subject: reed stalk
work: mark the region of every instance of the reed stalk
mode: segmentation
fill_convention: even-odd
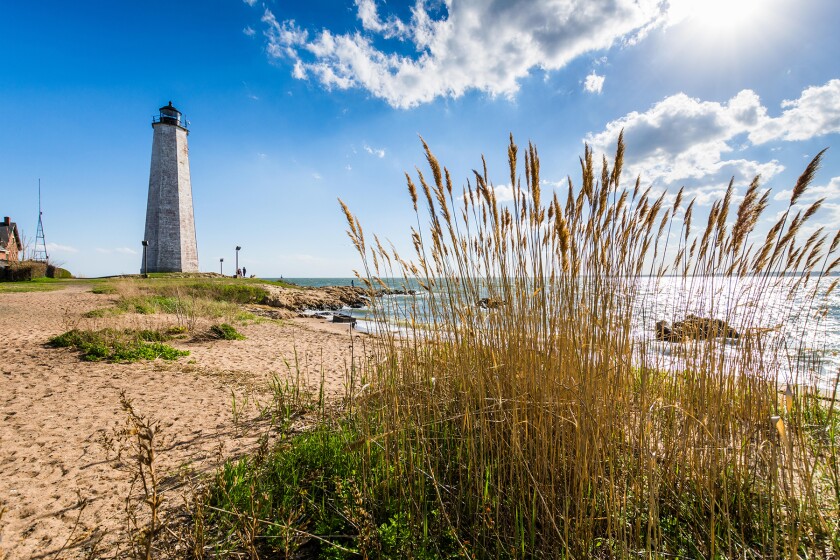
[[[821,557],[840,553],[837,379],[817,387],[808,365],[795,359],[821,329],[819,311],[836,283],[827,275],[837,263],[838,235],[819,232],[803,240],[802,233],[822,201],[801,212],[796,205],[818,170],[822,151],[796,183],[789,211],[765,236],[754,234],[769,201],[757,178],[747,187],[739,207],[732,206],[739,189],[731,182],[723,199],[714,204],[698,236],[690,226],[702,217],[693,199],[685,206],[681,189],[672,205],[637,182],[629,188],[620,184],[625,144],[620,137],[613,162],[602,160],[600,173],[588,146],[581,160],[581,183],[570,182],[565,204],[555,195],[546,204],[540,191],[540,164],[536,147],[530,144],[522,157],[511,136],[507,154],[514,201],[499,203],[484,163],[457,196],[449,172],[423,142],[429,174],[405,175],[417,220],[411,232],[415,254],[407,259],[378,242],[366,244],[360,221],[342,202],[352,242],[363,258],[362,282],[372,291],[395,276],[422,289],[407,318],[408,334],[391,333],[389,303],[372,297],[380,333],[363,370],[370,388],[353,403],[353,425],[359,436],[358,448],[377,451],[358,475],[407,514],[415,538],[440,552],[479,558],[514,557]],[[723,320],[741,334],[736,341],[704,334],[676,344],[633,335],[643,313],[666,310],[673,321],[690,313]],[[808,321],[793,321],[802,308],[783,307],[791,291],[804,299]],[[680,286],[666,306],[660,299],[664,284]],[[656,317],[646,315],[640,321],[651,333]],[[780,379],[788,379],[790,394],[780,397]],[[391,466],[383,478],[381,462]]]

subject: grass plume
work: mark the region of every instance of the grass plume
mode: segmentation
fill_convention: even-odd
[[[798,286],[825,287],[826,264],[838,237],[817,232],[802,244],[799,232],[820,207],[820,200],[789,222],[782,221],[756,243],[752,234],[767,207],[769,192],[761,193],[758,177],[748,186],[731,228],[727,224],[737,188],[731,181],[722,200],[715,202],[699,237],[690,230],[696,204],[691,199],[681,220],[673,218],[683,202],[683,189],[669,206],[636,183],[631,191],[619,185],[625,145],[620,138],[612,167],[603,159],[598,171],[589,146],[581,159],[581,186],[570,185],[565,206],[555,198],[544,208],[539,189],[539,155],[531,144],[525,155],[525,188],[520,184],[518,149],[512,137],[507,152],[513,201],[509,207],[496,201],[487,172],[473,172],[478,196],[465,195],[459,215],[450,214],[441,177],[450,177],[424,141],[423,148],[435,184],[416,173],[426,195],[427,233],[414,232],[415,262],[382,273],[414,280],[425,289],[434,328],[409,336],[410,343],[386,334],[368,376],[375,381],[364,402],[357,403],[359,440],[368,449],[375,445],[401,483],[387,492],[407,510],[415,540],[427,543],[423,527],[441,518],[454,539],[449,554],[466,550],[477,557],[626,556],[642,550],[655,556],[786,556],[840,551],[840,502],[835,481],[838,418],[833,398],[800,384],[781,412],[776,385],[778,371],[765,363],[770,328],[758,302],[774,293],[789,272],[802,273]],[[640,283],[661,281],[665,271],[676,271],[685,290],[699,297],[729,288],[739,308],[755,309],[736,318],[745,335],[735,353],[726,353],[713,336],[674,347],[678,362],[653,362],[645,341],[632,338],[633,310],[644,304]],[[808,166],[794,187],[791,206],[802,197],[818,168],[823,151]],[[362,258],[385,262],[382,246],[368,250],[356,243]],[[736,317],[710,297],[706,314]],[[678,247],[667,247],[671,224],[681,228]],[[379,475],[371,455],[364,474],[375,481]],[[485,312],[477,310],[478,299],[500,303]],[[812,420],[831,435],[813,439]],[[417,206],[416,189],[407,175],[412,205]],[[359,221],[344,207],[352,230]],[[772,351],[779,357],[788,350],[780,345]],[[750,281],[731,289],[742,276]]]
[[[828,382],[834,393],[807,382],[807,340],[790,349],[770,304],[788,296],[790,273],[807,315],[806,327],[818,331],[820,313],[838,280],[826,277],[837,264],[838,235],[801,229],[820,207],[788,219],[787,213],[762,236],[753,235],[770,198],[756,179],[747,187],[731,228],[727,223],[739,188],[732,183],[707,217],[692,198],[685,208],[682,188],[671,206],[636,179],[629,188],[620,186],[625,147],[620,136],[613,165],[584,148],[579,186],[569,179],[565,204],[555,195],[544,205],[537,148],[529,144],[523,162],[512,136],[507,151],[512,202],[498,201],[484,158],[455,204],[450,173],[422,142],[429,173],[405,177],[417,222],[410,232],[415,254],[408,260],[379,242],[366,246],[360,222],[343,202],[350,238],[363,259],[362,283],[373,292],[394,276],[423,289],[405,321],[407,335],[389,330],[388,302],[370,298],[380,335],[372,340],[352,374],[364,380],[363,391],[348,391],[346,416],[283,442],[271,453],[229,464],[218,476],[210,507],[232,553],[339,558],[670,558],[721,558],[832,557],[840,554],[840,415],[835,402],[840,373]],[[722,318],[713,328],[697,329],[671,343],[633,336],[639,310],[655,308],[667,280],[680,288],[670,312]],[[819,166],[820,153],[797,181],[791,205],[805,192]],[[792,363],[788,388],[779,386],[784,363]],[[692,232],[692,220],[707,219],[699,235]],[[668,360],[654,350],[668,345]]]

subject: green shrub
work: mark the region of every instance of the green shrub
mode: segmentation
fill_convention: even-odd
[[[390,464],[377,446],[359,445],[360,434],[345,426],[336,428],[320,427],[281,445],[262,460],[244,459],[227,463],[216,476],[209,500],[214,512],[210,517],[211,536],[218,540],[220,550],[253,549],[264,553],[283,552],[289,557],[296,557],[305,551],[308,557],[337,559],[365,557],[378,558],[455,558],[459,549],[449,534],[438,534],[443,528],[433,505],[428,508],[428,517],[419,519],[400,509],[401,504],[393,499],[398,481],[393,475],[400,465]],[[249,517],[277,522],[259,526],[253,542],[246,542]],[[366,466],[373,469],[374,477],[366,479],[360,476]],[[429,504],[434,504],[434,495],[428,494]]]
[[[32,261],[10,262],[7,267],[0,268],[0,278],[6,281],[21,281],[34,280],[39,278],[43,278],[47,276],[47,264],[42,262]]]
[[[210,329],[211,336],[217,338],[227,340],[244,340],[245,336],[240,333],[232,326],[226,323],[220,323],[222,324],[213,325]]]
[[[102,308],[97,308],[83,313],[83,317],[88,318],[99,318],[110,317],[118,315],[124,312],[122,309],[113,307],[104,307]]]
[[[47,265],[46,272],[46,276],[50,278],[57,279],[68,279],[73,277],[71,273],[67,270],[57,266],[53,265]]]
[[[179,350],[162,343],[172,337],[168,333],[151,330],[131,330],[103,329],[96,331],[73,329],[50,339],[49,344],[55,347],[68,347],[80,351],[82,360],[89,361],[132,362],[143,360],[153,360],[159,358],[167,360],[174,360],[179,357],[189,355],[188,351]]]
[[[0,268],[0,280],[11,281],[21,281],[34,280],[46,278],[53,279],[67,279],[72,278],[72,274],[65,269],[44,262],[27,260],[29,261],[10,262],[6,267]]]

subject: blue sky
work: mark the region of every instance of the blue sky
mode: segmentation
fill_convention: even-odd
[[[347,276],[361,264],[347,237],[337,197],[344,199],[369,231],[406,249],[413,216],[403,173],[425,163],[418,135],[424,138],[461,187],[485,154],[500,199],[507,193],[506,146],[510,132],[521,145],[533,140],[540,151],[544,194],[578,172],[584,142],[611,152],[619,129],[627,131],[627,182],[641,172],[643,183],[675,192],[682,185],[706,210],[734,175],[740,195],[756,173],[775,194],[769,218],[786,206],[785,194],[809,160],[822,148],[831,147],[807,201],[828,197],[817,222],[837,229],[840,215],[840,4],[835,0],[749,0],[457,1],[311,0],[307,2],[222,0],[120,2],[8,0],[0,4],[0,102],[5,110],[0,142],[0,214],[13,217],[26,237],[34,238],[37,220],[37,184],[42,181],[45,231],[51,257],[79,275],[94,276],[139,272],[152,140],[151,117],[170,99],[190,120],[190,156],[200,269],[218,272],[220,257],[231,273],[235,246],[241,244],[240,263],[259,276]]]

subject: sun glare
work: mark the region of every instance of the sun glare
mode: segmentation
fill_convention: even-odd
[[[671,0],[669,3],[672,20],[682,20],[688,25],[704,33],[717,36],[732,34],[753,29],[757,22],[765,18],[770,7],[773,2],[765,0]]]

